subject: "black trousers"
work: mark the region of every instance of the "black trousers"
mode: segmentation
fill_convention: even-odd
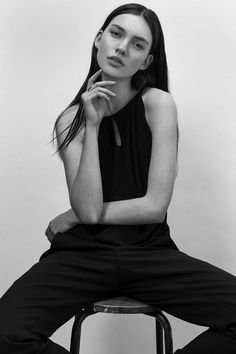
[[[50,247],[30,269],[13,283],[0,300],[0,354],[65,354],[69,352],[49,339],[57,329],[77,313],[82,306],[93,301],[97,301],[110,296],[119,295],[129,296],[161,308],[166,312],[185,321],[209,328],[198,336],[183,348],[177,350],[175,354],[236,354],[236,277],[229,273],[204,261],[197,259],[171,247],[137,247],[133,246],[121,247],[96,247],[92,244],[82,248],[73,235],[57,233]]]

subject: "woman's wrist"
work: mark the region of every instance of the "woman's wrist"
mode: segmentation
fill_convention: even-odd
[[[96,125],[88,121],[86,123],[85,130],[85,134],[90,135],[92,134],[93,136],[94,132],[97,136],[98,135],[99,127],[100,124]]]

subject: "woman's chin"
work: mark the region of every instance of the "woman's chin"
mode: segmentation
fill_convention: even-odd
[[[103,65],[99,65],[102,70],[103,70],[102,73],[108,77],[112,79],[116,79],[120,78],[120,74],[119,71],[115,70],[117,69],[112,67],[113,66]]]
[[[119,75],[115,75],[113,71],[112,73],[112,70],[108,70],[104,69],[103,68],[102,75],[106,77],[106,79],[111,80],[115,80],[119,78]]]

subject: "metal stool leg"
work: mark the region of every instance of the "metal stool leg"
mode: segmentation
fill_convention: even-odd
[[[159,354],[164,354],[163,347],[163,328],[161,323],[156,319],[155,318],[156,335],[156,353]]]
[[[158,322],[161,323],[164,330],[165,344],[165,354],[173,354],[173,347],[172,330],[169,321],[163,313],[157,313],[156,316],[156,321],[160,321]]]
[[[80,347],[81,329],[82,321],[83,323],[84,319],[90,315],[95,313],[92,307],[86,307],[82,309],[81,310],[75,317],[75,320],[72,329],[71,339],[70,346],[70,352],[73,354],[79,354]]]
[[[163,332],[164,330],[165,348],[165,354],[173,354],[173,344],[172,331],[171,326],[166,316],[161,312],[156,312],[158,313],[147,314],[156,318],[156,346],[157,354],[164,354],[163,351]]]

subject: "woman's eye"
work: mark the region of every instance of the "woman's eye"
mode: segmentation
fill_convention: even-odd
[[[141,45],[138,43],[134,43],[138,49],[143,49],[142,45]]]
[[[115,31],[110,30],[112,31],[110,31],[111,34],[116,36],[120,34],[119,33]]]
[[[120,33],[113,30],[110,30],[110,34],[111,32],[112,36],[117,37],[121,36],[120,35]],[[136,42],[134,42],[135,46],[140,50],[143,49],[143,46]]]

